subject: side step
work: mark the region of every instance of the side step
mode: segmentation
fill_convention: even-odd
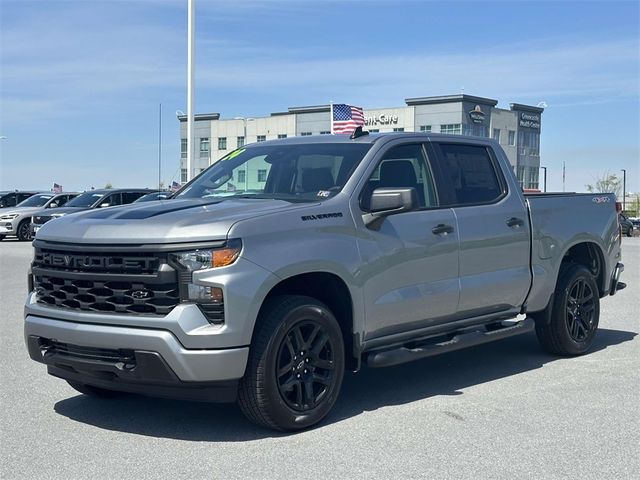
[[[374,351],[369,353],[366,358],[367,365],[374,368],[392,366],[423,358],[503,339],[533,331],[535,327],[535,321],[531,318],[527,318],[515,324],[491,331],[479,330],[459,333],[449,340],[435,343],[420,345],[412,348],[404,346],[388,350]]]

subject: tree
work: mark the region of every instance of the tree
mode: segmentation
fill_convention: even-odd
[[[616,174],[612,174],[611,175],[609,171],[605,171],[593,184],[587,184],[586,187],[587,191],[591,193],[614,193],[616,197],[620,197],[622,188],[622,180]]]
[[[111,183],[112,182],[107,182],[104,188],[107,189],[112,189],[113,187]]]

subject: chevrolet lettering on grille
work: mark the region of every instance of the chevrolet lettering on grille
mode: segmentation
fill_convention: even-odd
[[[60,268],[65,268],[87,270],[120,271],[135,272],[153,270],[157,265],[157,259],[144,257],[133,257],[111,256],[61,254],[48,252],[43,252],[36,256],[36,263],[45,266]]]

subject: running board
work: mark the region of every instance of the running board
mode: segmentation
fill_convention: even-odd
[[[367,365],[374,368],[392,366],[419,359],[453,351],[515,336],[533,331],[535,327],[535,321],[530,317],[516,323],[493,331],[477,330],[459,333],[449,340],[410,348],[405,346],[393,349],[370,352],[366,358]]]

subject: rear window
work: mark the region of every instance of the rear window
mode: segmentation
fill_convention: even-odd
[[[490,203],[497,200],[504,192],[493,161],[486,147],[472,145],[450,144],[439,144],[443,174],[450,182],[453,193],[453,197],[448,204],[459,205],[469,205]]]

